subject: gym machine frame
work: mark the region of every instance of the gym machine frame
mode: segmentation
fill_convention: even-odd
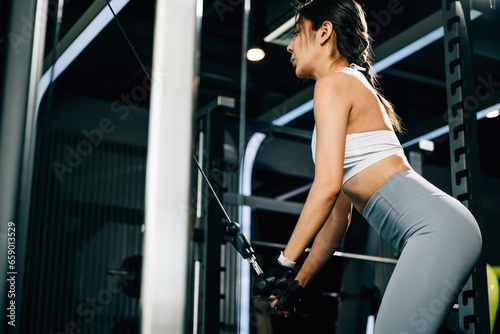
[[[196,164],[192,160],[192,182],[193,186],[192,203],[195,209],[193,227],[190,246],[192,257],[189,275],[191,279],[189,290],[192,294],[188,298],[189,321],[193,325],[191,333],[219,333],[221,327],[220,320],[221,279],[221,244],[223,240],[223,221],[224,217],[214,197],[210,195],[204,181],[196,168]],[[195,153],[203,169],[209,175],[216,173],[223,163],[223,151],[225,123],[224,114],[227,110],[234,107],[234,100],[219,97],[216,101],[196,112],[193,127],[193,142],[195,149]],[[219,198],[222,194],[222,182],[214,188]]]
[[[230,298],[224,291],[237,291],[236,286],[228,290],[225,283],[221,277],[223,272],[230,275],[227,265],[229,262],[222,250],[228,238],[233,246],[243,258],[248,260],[258,276],[262,271],[257,262],[250,241],[244,233],[240,233],[240,225],[231,219],[221,201],[224,188],[226,163],[224,157],[225,114],[228,110],[235,108],[234,98],[218,97],[216,101],[199,111],[196,115],[194,123],[194,135],[193,142],[196,146],[193,156],[193,184],[196,184],[196,192],[193,197],[195,210],[191,247],[193,268],[189,275],[192,279],[192,294],[189,298],[193,303],[192,312],[190,316],[193,324],[192,333],[218,333],[225,327],[235,327],[237,320],[224,319],[229,323],[224,323],[221,314],[221,299],[226,299],[225,308],[231,307],[226,300]],[[237,261],[233,261],[233,265],[237,266]]]
[[[459,200],[472,212],[482,231],[482,203],[480,183],[479,154],[477,122],[475,110],[469,111],[466,105],[466,98],[474,95],[474,82],[472,66],[471,46],[467,29],[470,25],[470,0],[442,0],[446,81],[447,93],[447,109],[449,128],[449,138],[452,184],[452,194]],[[486,263],[483,251],[473,272],[464,287],[458,299],[459,309],[458,307],[460,333],[490,333],[489,324],[488,301],[486,278]]]

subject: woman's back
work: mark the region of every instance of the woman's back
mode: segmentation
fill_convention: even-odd
[[[350,100],[352,107],[350,111],[347,129],[347,143],[346,148],[351,150],[353,145],[349,145],[349,137],[353,139],[363,132],[363,136],[370,136],[372,132],[374,136],[378,136],[380,130],[393,131],[390,120],[384,107],[373,88],[365,77],[359,70],[349,67],[342,67],[336,70],[344,73],[342,76],[337,76],[338,79],[342,78],[350,88],[349,93],[345,98]],[[403,154],[395,154],[400,152],[393,151],[394,154],[377,161],[357,173],[348,179],[343,186],[343,190],[352,202],[355,208],[361,213],[369,199],[382,184],[394,175],[402,171],[412,169]],[[371,140],[363,140],[363,144],[369,145]],[[346,152],[346,157],[352,157],[351,152]],[[362,152],[367,148],[359,147]],[[375,145],[379,143],[374,141],[371,144]],[[371,157],[366,156],[367,160]]]

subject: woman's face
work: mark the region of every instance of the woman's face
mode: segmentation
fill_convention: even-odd
[[[294,38],[287,47],[287,51],[291,53],[291,60],[292,66],[294,66],[297,77],[302,78],[310,78],[310,74],[312,73],[313,69],[315,51],[314,44],[315,34],[311,28],[311,20],[303,19],[298,20],[294,29]]]

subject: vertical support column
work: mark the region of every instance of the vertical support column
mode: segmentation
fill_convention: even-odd
[[[186,0],[180,1],[166,0],[157,2],[156,9],[153,66],[146,186],[146,215],[141,294],[141,333],[186,333],[186,313],[189,219],[192,214],[189,201],[192,125],[192,118],[197,87],[195,52],[197,43],[196,17],[201,15],[201,11],[196,0]]]
[[[11,333],[18,333],[21,320],[21,301],[22,297],[29,216],[29,210],[36,132],[36,123],[35,112],[37,87],[41,76],[45,41],[48,1],[23,0],[21,1],[12,1],[11,15],[6,52],[6,64],[0,64],[5,70],[2,91],[0,142],[0,218],[0,242],[2,246],[0,252],[0,272],[8,271],[9,277],[0,277],[0,307],[3,311],[8,307],[14,308],[15,318],[3,318],[1,332],[8,328]],[[9,293],[8,300],[4,299],[5,293],[12,285],[7,286],[6,278],[14,278],[15,294]],[[7,263],[7,244],[15,253],[15,264]],[[7,326],[7,320],[14,320],[15,326]],[[8,224],[15,229],[8,230]]]
[[[205,287],[204,296],[203,333],[219,333],[221,328],[220,306],[221,296],[221,245],[223,238],[224,225],[223,220],[224,215],[215,197],[210,193],[208,193],[208,203],[204,221],[204,271]],[[208,168],[205,169],[213,188],[222,202],[223,191],[222,174],[224,154],[223,148],[224,144],[224,108],[219,107],[210,111],[207,115],[206,120],[207,125],[206,129],[207,139],[206,159]]]
[[[481,227],[482,205],[480,183],[479,155],[476,112],[467,109],[467,98],[474,95],[474,83],[469,38],[467,28],[470,24],[470,2],[466,0],[442,0],[444,33],[444,44],[448,109],[448,121],[450,129],[449,137],[451,161],[452,189],[453,195],[463,203],[473,214]],[[461,333],[489,333],[488,299],[486,285],[485,260],[482,254],[473,273],[467,282],[458,300],[459,306],[459,317]]]
[[[230,325],[235,322],[227,317],[227,307],[234,311],[234,305],[228,305],[227,296],[225,291],[226,285],[222,279],[225,268],[223,247],[226,224],[225,217],[217,200],[213,195],[197,167],[193,165],[193,184],[196,184],[196,198],[191,201],[196,204],[196,216],[193,223],[192,244],[193,254],[191,262],[192,266],[190,277],[192,290],[191,297],[192,305],[188,305],[188,309],[191,310],[189,321],[193,323],[191,332],[196,334],[225,332],[226,325]],[[198,160],[218,197],[223,203],[223,195],[226,185],[224,181],[227,175],[224,152],[225,130],[225,116],[227,112],[234,108],[234,99],[219,96],[215,101],[197,112],[194,127],[197,133],[193,140],[197,145],[196,149]],[[234,290],[230,290],[230,294],[235,294]]]
[[[251,0],[243,0],[242,33],[241,66],[240,106],[240,119],[238,161],[240,165],[240,173],[246,173],[244,163],[246,152],[246,113],[247,91],[247,61],[246,54],[248,50],[249,30],[251,7]],[[245,334],[250,332],[250,269],[250,265],[244,260],[240,258],[239,266],[240,264],[239,287],[239,316],[238,333]],[[243,205],[244,186],[240,183],[238,202],[239,212],[239,221],[241,225],[241,232],[251,237],[251,219],[245,220],[245,217],[250,217],[250,208]]]

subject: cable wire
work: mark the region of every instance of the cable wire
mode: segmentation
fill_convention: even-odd
[[[135,48],[128,37],[124,29],[118,19],[109,1],[110,0],[105,0],[107,4],[113,15],[114,19],[130,47],[139,63],[140,63],[141,67],[149,81],[151,82],[151,75],[150,75],[135,49]]]

